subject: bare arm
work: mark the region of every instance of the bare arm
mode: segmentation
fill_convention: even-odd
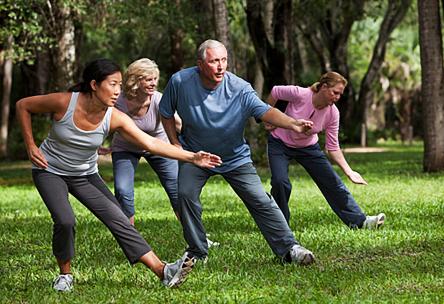
[[[309,131],[313,127],[313,122],[307,120],[301,119],[294,119],[275,108],[270,108],[261,118],[261,120],[274,126],[283,128],[291,130],[297,132],[301,133]]]
[[[295,119],[283,113],[274,107],[277,101],[273,98],[271,93],[266,100],[269,105],[273,107],[264,114],[261,118],[264,123],[266,130],[270,131],[278,127],[279,127],[295,131],[296,132],[307,132],[312,128],[313,124],[312,122],[307,120],[301,119]]]
[[[180,133],[181,131],[182,125],[182,121],[179,115],[177,113],[174,115],[175,123],[176,133]]]
[[[196,153],[184,150],[151,136],[139,129],[135,124],[130,117],[115,109],[112,114],[111,129],[113,131],[117,131],[128,141],[154,154],[186,162],[189,162],[202,167],[209,168],[214,168],[222,163],[220,157],[210,153],[200,151]],[[174,133],[174,117],[173,120],[173,127]]]
[[[71,93],[56,93],[45,95],[33,96],[21,99],[16,104],[16,116],[19,122],[28,156],[32,163],[41,168],[47,168],[47,162],[44,156],[40,151],[35,143],[32,130],[32,123],[31,118],[32,114],[43,113],[52,113],[56,119],[60,119],[66,110]]]
[[[352,170],[348,163],[347,162],[341,150],[339,149],[340,150],[328,151],[329,155],[334,162],[341,168],[344,173],[353,183],[367,185],[367,183],[361,175],[357,172]]]
[[[162,123],[164,127],[166,133],[171,144],[175,146],[180,148],[182,146],[181,145],[178,139],[176,129],[176,122],[174,117],[170,118],[166,118],[162,116],[161,117]]]

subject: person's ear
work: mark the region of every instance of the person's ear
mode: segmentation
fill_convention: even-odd
[[[90,82],[90,86],[92,90],[92,91],[96,91],[97,89],[97,84],[96,80],[91,80]]]

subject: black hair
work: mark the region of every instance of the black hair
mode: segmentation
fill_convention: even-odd
[[[74,86],[70,87],[68,91],[73,92],[73,91],[87,93],[91,93],[92,89],[90,83],[93,79],[98,83],[99,83],[106,79],[108,76],[113,74],[117,72],[121,72],[119,65],[109,59],[101,58],[102,59],[97,59],[90,62],[86,65],[83,71],[82,76],[82,81]]]

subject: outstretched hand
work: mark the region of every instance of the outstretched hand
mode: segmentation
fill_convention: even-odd
[[[297,132],[302,133],[306,133],[310,131],[313,127],[313,122],[308,120],[302,119],[297,119],[294,121],[296,121],[294,129]]]
[[[348,177],[353,183],[358,184],[366,185],[368,184],[365,180],[359,173],[355,171],[351,171],[351,173],[347,175]]]
[[[206,152],[202,151],[200,151],[194,154],[193,163],[198,166],[200,167],[207,168],[213,168],[222,164],[222,161],[220,157],[216,155]]]

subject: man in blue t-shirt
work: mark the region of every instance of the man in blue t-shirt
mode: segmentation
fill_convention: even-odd
[[[221,166],[211,169],[204,169],[188,163],[181,163],[178,176],[179,212],[185,238],[188,244],[187,253],[199,259],[206,259],[208,252],[208,247],[205,230],[201,219],[202,209],[199,198],[202,188],[210,177],[217,174],[221,174],[245,204],[274,253],[281,257],[286,262],[293,262],[305,265],[314,262],[314,255],[296,241],[281,211],[271,196],[266,193],[250,157],[250,150],[244,138],[244,128],[249,118],[253,117],[280,127],[299,132],[308,131],[312,126],[311,122],[303,120],[296,120],[269,106],[257,97],[256,93],[248,82],[227,71],[227,50],[223,44],[215,40],[208,40],[199,45],[197,66],[182,70],[174,74],[169,81],[162,97],[159,109],[165,129],[171,143],[193,152],[204,150],[220,156],[223,162]],[[174,115],[176,110],[182,120],[182,132],[178,138],[176,133]]]

